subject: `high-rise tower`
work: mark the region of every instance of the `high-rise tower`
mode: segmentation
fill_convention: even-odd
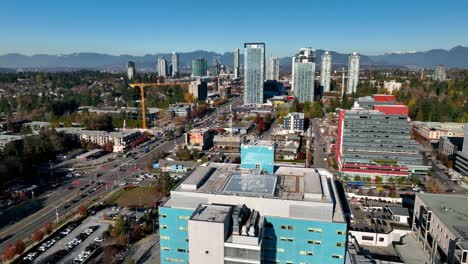
[[[131,61],[130,60],[127,64],[127,75],[129,80],[133,80],[134,79],[136,74],[135,63]]]
[[[167,77],[167,73],[168,69],[167,67],[167,63],[166,59],[162,58],[159,58],[158,61],[158,70],[159,76],[166,77]]]
[[[331,63],[332,57],[330,52],[326,51],[322,56],[321,69],[321,74],[320,78],[321,82],[321,86],[323,87],[323,92],[330,92],[331,78]]]
[[[259,104],[263,103],[263,85],[265,78],[265,43],[244,43],[244,82],[245,86],[244,93],[244,104],[246,105]]]
[[[355,52],[350,55],[349,59],[348,68],[348,77],[347,94],[355,93],[358,84],[359,76],[359,71],[360,57],[358,53]]]
[[[240,76],[240,51],[237,47],[234,51],[234,76],[235,78],[239,78]]]
[[[315,98],[314,88],[315,74],[315,49],[309,48],[301,48],[299,55],[293,58],[293,62],[294,82],[293,81],[294,89],[294,94],[298,101],[302,103],[308,101],[313,102]]]
[[[172,75],[173,77],[177,77],[179,73],[179,57],[178,53],[174,52],[173,51],[172,58]]]
[[[271,57],[268,60],[267,66],[266,79],[269,80],[279,80],[279,58]]]

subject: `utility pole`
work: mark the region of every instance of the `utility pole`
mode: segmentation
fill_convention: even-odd
[[[59,207],[55,206],[56,212],[56,221],[58,224],[59,221],[59,217],[58,208]]]

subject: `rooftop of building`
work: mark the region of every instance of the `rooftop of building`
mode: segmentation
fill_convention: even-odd
[[[199,221],[214,222],[221,223],[225,222],[226,218],[230,217],[232,209],[232,206],[216,205],[201,204],[195,211],[190,219],[191,220]]]
[[[89,136],[100,136],[119,137],[123,137],[134,134],[140,132],[136,130],[122,130],[109,132],[105,131],[93,130],[86,130],[85,128],[75,127],[67,127],[65,128],[56,128],[57,133],[58,132],[62,132],[72,134],[81,134]]]
[[[304,119],[304,113],[296,112],[291,112],[290,114],[289,112],[287,116],[294,116],[295,118],[299,118]]]
[[[459,241],[465,249],[468,248],[468,200],[468,196],[436,194],[418,193],[417,195],[426,205],[441,221],[454,235],[460,239]]]
[[[244,147],[250,147],[254,146],[269,147],[274,147],[275,143],[276,142],[264,140],[254,140],[242,145]]]
[[[417,127],[427,126],[429,129],[434,130],[445,130],[447,129],[458,130],[462,131],[464,128],[464,123],[446,122],[430,122],[416,121],[412,121],[413,125]]]
[[[254,204],[254,208],[267,215],[275,215],[281,217],[290,217],[326,221],[345,222],[341,205],[337,200],[337,192],[333,180],[329,179],[326,175],[311,168],[288,166],[276,166],[274,174],[267,174],[261,173],[257,170],[251,170],[241,169],[239,164],[219,163],[205,163],[192,171],[171,193],[171,197],[163,206],[179,208],[196,208],[201,204],[224,204],[235,205],[244,203],[248,206]]]

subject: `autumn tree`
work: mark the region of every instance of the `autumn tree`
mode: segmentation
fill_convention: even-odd
[[[16,254],[21,254],[23,253],[25,249],[25,245],[23,241],[21,240],[17,240],[14,245],[15,253]]]
[[[14,245],[9,244],[4,250],[2,254],[2,255],[5,260],[11,260],[16,254],[16,250]]]
[[[79,212],[80,216],[85,217],[89,214],[88,213],[87,206],[83,204],[81,204],[79,208]]]
[[[37,230],[33,233],[32,238],[32,240],[35,242],[37,242],[42,240],[44,235],[42,231],[41,230]]]
[[[45,234],[50,234],[52,232],[53,228],[53,224],[50,222],[49,222],[45,224],[43,230]]]

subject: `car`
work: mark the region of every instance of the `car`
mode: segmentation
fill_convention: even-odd
[[[101,243],[102,242],[102,238],[98,237],[97,237],[93,240],[96,242]]]
[[[44,244],[42,245],[37,249],[40,251],[45,252],[47,249],[45,245]]]

